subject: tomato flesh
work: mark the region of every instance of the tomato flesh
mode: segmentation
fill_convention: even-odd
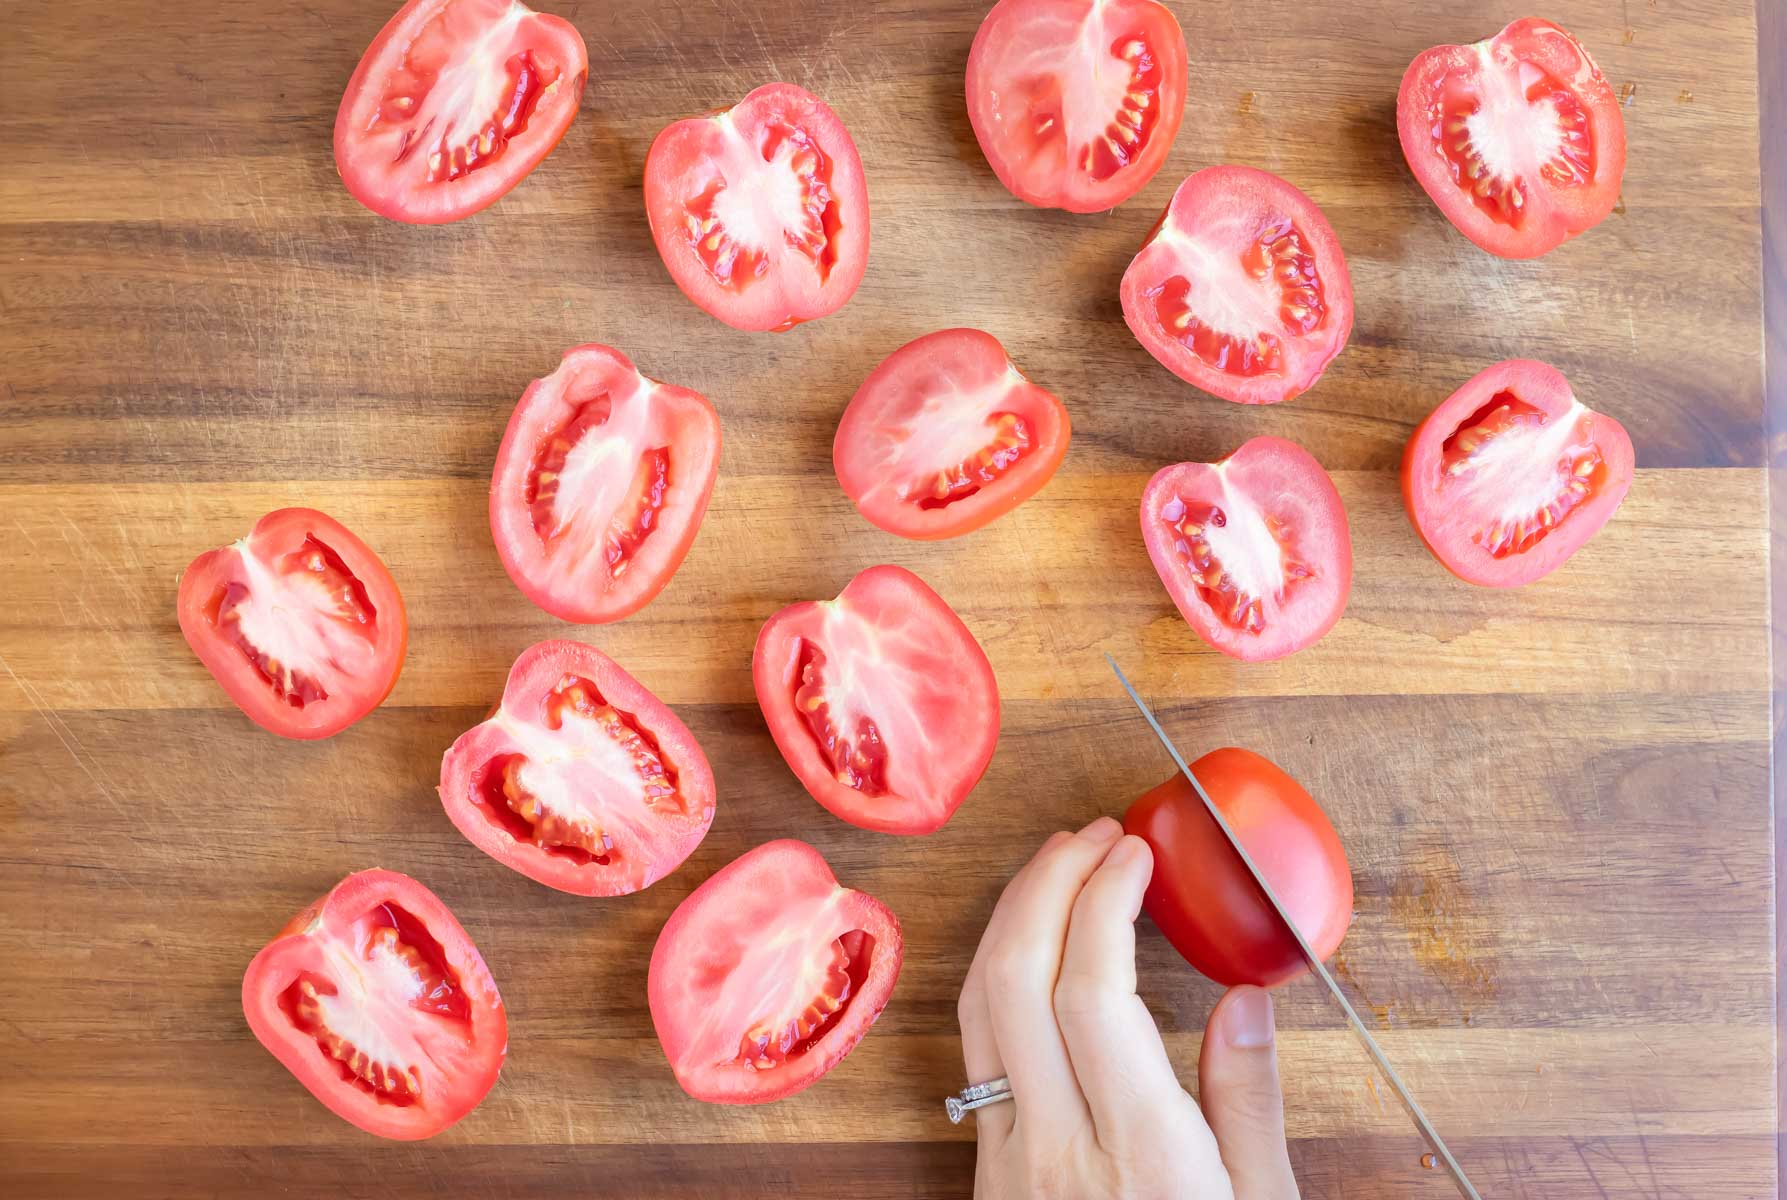
[[[1617,422],[1580,404],[1562,374],[1542,363],[1512,359],[1482,371],[1432,413],[1415,432],[1404,454],[1402,485],[1410,520],[1439,560],[1463,580],[1488,586],[1515,586],[1536,580],[1560,566],[1614,514],[1630,485],[1635,461],[1630,439]]]
[[[771,84],[753,91],[731,110],[672,124],[655,139],[647,158],[645,187],[648,217],[659,253],[678,286],[700,307],[737,329],[779,331],[838,309],[855,290],[867,262],[868,202],[859,155],[843,124],[820,99],[790,84]]]
[[[489,205],[520,181],[558,142],[574,117],[587,74],[587,53],[580,34],[563,19],[533,12],[517,0],[411,0],[386,25],[364,55],[343,96],[335,127],[335,158],[344,183],[357,200],[379,214],[410,223],[438,223],[461,219]]]
[[[1143,495],[1141,518],[1144,540],[1158,574],[1187,623],[1214,648],[1248,662],[1279,658],[1316,642],[1340,619],[1350,590],[1352,553],[1344,506],[1326,472],[1308,452],[1283,439],[1256,437],[1216,464],[1184,463],[1164,468],[1153,477]]]
[[[251,963],[243,982],[243,1007],[256,1037],[330,1110],[370,1133],[401,1140],[428,1137],[453,1124],[477,1106],[497,1078],[506,1049],[506,1020],[500,996],[480,955],[445,905],[414,880],[390,871],[365,871],[351,876],[295,918]]]
[[[589,646],[563,641],[540,643],[524,652],[513,666],[500,708],[489,718],[460,737],[443,757],[439,794],[449,817],[466,837],[498,861],[547,886],[586,896],[627,894],[648,886],[681,864],[705,836],[715,813],[715,789],[710,766],[692,734],[660,701],[610,659]]]
[[[1145,839],[1153,852],[1154,870],[1143,900],[1145,909],[1169,941],[1193,967],[1221,985],[1277,986],[1301,975],[1307,968],[1294,940],[1185,777],[1179,773],[1136,800],[1124,817],[1125,831]],[[1354,890],[1344,849],[1325,813],[1298,783],[1266,758],[1246,750],[1225,747],[1205,755],[1190,766],[1316,956],[1324,960],[1338,948],[1351,922]]]
[[[1184,36],[1171,12],[1155,0],[1000,0],[983,21],[971,50],[966,78],[968,108],[976,137],[1000,181],[1017,197],[1038,206],[1090,213],[1115,207],[1147,183],[1164,161],[1182,119],[1187,83],[1187,57]]]
[[[887,1003],[904,954],[898,920],[879,900],[840,886],[823,858],[803,842],[784,840],[756,847],[704,882],[674,912],[654,947],[647,981],[653,1024],[679,1084],[694,1098],[719,1103],[749,1104],[776,1100],[810,1086],[840,1062],[862,1037]]]
[[[886,531],[918,540],[951,537],[976,529],[1020,504],[1046,484],[1066,454],[1070,435],[1069,414],[1058,399],[1026,378],[992,336],[973,329],[951,329],[923,336],[893,352],[869,375],[846,409],[834,440],[833,460],[840,484],[866,518]]]
[[[1602,220],[1616,204],[1625,156],[1623,118],[1611,89],[1586,50],[1559,26],[1529,17],[1512,23],[1491,39],[1468,46],[1439,46],[1425,52],[1410,65],[1398,95],[1398,127],[1404,154],[1421,185],[1459,229],[1484,249],[1503,257],[1524,258],[1542,254]]]
[[[1180,377],[1224,399],[1244,403],[1273,403],[1292,398],[1311,386],[1347,342],[1353,318],[1352,291],[1345,258],[1329,224],[1308,197],[1280,178],[1249,168],[1222,165],[1200,171],[1183,182],[1156,227],[1124,275],[1120,292],[1126,323],[1154,357]]]
[[[929,833],[942,826],[977,783],[991,759],[999,732],[999,699],[991,668],[973,635],[940,597],[909,571],[881,565],[860,573],[835,600],[795,604],[774,615],[759,634],[753,658],[753,681],[760,706],[783,758],[818,802],[840,818],[864,828],[903,834]]]

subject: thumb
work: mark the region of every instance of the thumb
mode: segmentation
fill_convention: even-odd
[[[1262,989],[1245,986],[1233,988],[1217,1003],[1205,1032],[1199,1064],[1199,1099],[1230,1176],[1236,1200],[1298,1200],[1298,1189],[1289,1161],[1284,1128],[1283,1101],[1276,1063],[1273,1009],[1270,995]]]

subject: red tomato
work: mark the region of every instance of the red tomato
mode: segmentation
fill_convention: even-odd
[[[1464,581],[1486,586],[1509,587],[1532,582],[1554,571],[1602,527],[1619,507],[1633,479],[1635,450],[1620,423],[1579,403],[1563,375],[1543,362],[1510,359],[1484,370],[1444,401],[1419,425],[1404,451],[1401,480],[1406,509],[1419,535],[1442,564]]]
[[[1301,975],[1306,969],[1295,942],[1185,777],[1177,774],[1137,799],[1123,818],[1126,831],[1147,840],[1154,854],[1154,871],[1144,899],[1144,908],[1171,944],[1199,971],[1224,987],[1246,984],[1271,988]],[[1312,949],[1324,961],[1336,950],[1350,925],[1354,893],[1345,851],[1328,818],[1304,789],[1268,759],[1247,750],[1224,747],[1198,759],[1191,768]]]
[[[519,588],[540,607],[564,620],[592,623],[615,621],[641,608],[662,590],[683,560],[700,526],[717,472],[720,452],[720,420],[709,402],[698,393],[645,378],[619,351],[593,343],[568,350],[554,374],[530,383],[512,415],[497,455],[488,501],[491,529],[503,565]]]
[[[818,851],[797,840],[780,840],[756,847],[714,874],[679,905],[658,937],[650,962],[647,994],[654,1027],[678,1083],[694,1098],[715,1103],[754,1104],[776,1100],[807,1088],[836,1066],[863,1037],[884,1008],[894,987],[903,956],[900,925],[892,912],[874,897],[841,886]]]
[[[500,707],[486,720],[459,737],[443,757],[439,793],[448,816],[467,838],[493,858],[536,881],[565,892],[587,896],[627,895],[650,885],[680,865],[704,838],[715,813],[715,782],[705,755],[687,727],[652,693],[600,651],[573,641],[546,641],[526,649],[512,666]]]
[[[409,0],[376,36],[351,77],[337,114],[333,143],[337,168],[350,194],[373,212],[406,223],[437,224],[459,220],[489,206],[522,180],[556,145],[574,118],[587,77],[587,48],[574,26],[555,16],[535,13],[517,0]]]
[[[781,331],[839,309],[856,290],[866,267],[869,242],[869,202],[859,154],[843,123],[821,100],[793,84],[777,83],[757,88],[731,109],[674,123],[659,134],[647,155],[644,186],[648,220],[659,252],[674,281],[696,305],[732,327],[751,331]]]
[[[910,341],[879,364],[854,395],[841,420],[834,443],[834,467],[843,489],[867,519],[888,532],[914,539],[945,539],[976,529],[1015,507],[1046,485],[1067,451],[1071,425],[1058,398],[1026,379],[993,336],[974,329],[948,329]]]
[[[468,935],[441,900],[414,879],[385,869],[353,873],[295,917],[250,963],[242,984],[243,1009],[254,1035],[311,1093],[337,1115],[369,1133],[408,1141],[430,1137],[460,1120],[480,1103],[496,1080],[507,1050],[506,1014],[494,980]]]
[[[179,624],[189,645],[239,708],[258,725],[281,736],[303,739],[326,738],[353,724],[383,701],[397,681],[407,642],[407,617],[396,585],[378,555],[334,519],[311,509],[291,508],[268,513],[242,540],[197,556],[180,580],[177,605]]]
[[[1187,48],[1174,14],[1155,0],[1000,0],[983,21],[971,49],[966,76],[967,107],[976,136],[997,177],[1015,196],[1034,205],[1083,213],[1110,209],[1134,195],[1161,167],[1181,123],[1187,88]]]
[[[1313,385],[1347,341],[1353,321],[1353,294],[1346,261],[1334,232],[1315,204],[1294,186],[1266,172],[1239,166],[1216,166],[1192,174],[1179,187],[1157,225],[1122,277],[1121,300],[1126,322],[1148,352],[1177,376],[1223,399],[1253,405],[1293,399]]]
[[[777,746],[806,789],[831,813],[861,828],[918,835],[940,829],[980,779],[992,757],[999,731],[999,698],[991,667],[973,635],[943,600],[910,571],[885,564],[859,573],[835,600],[797,603],[774,614],[759,633],[753,658],[753,680],[759,703]]]
[[[1538,257],[1605,218],[1617,202],[1625,159],[1625,132],[1617,98],[1586,50],[1568,33],[1546,20],[1527,18],[1514,21],[1488,42],[1434,47],[1417,57],[1404,75],[1396,104],[1402,150],[1418,182],[1459,230],[1485,250],[1508,259]]]
[[[1246,661],[1275,660],[1316,642],[1334,626],[1346,606],[1352,574],[1352,551],[1345,509],[1330,478],[1314,457],[1291,441],[1259,436],[1217,463],[1180,463],[1157,471],[1144,492],[1141,508],[1142,533],[1153,564],[1179,611],[1201,638],[1220,651]]]

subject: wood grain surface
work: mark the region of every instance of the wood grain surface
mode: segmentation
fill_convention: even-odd
[[[342,87],[389,5],[67,0],[10,12],[0,47],[0,1058],[0,1196],[961,1197],[972,1187],[972,1131],[945,1123],[939,1097],[961,1085],[953,1000],[998,887],[1049,831],[1118,810],[1169,769],[1102,665],[1115,653],[1190,753],[1235,742],[1274,757],[1324,802],[1350,850],[1359,911],[1336,966],[1486,1197],[1771,1197],[1777,1175],[1767,467],[1763,402],[1757,16],[1746,0],[1584,0],[1550,14],[1582,38],[1624,99],[1630,154],[1621,206],[1602,226],[1533,263],[1495,261],[1456,234],[1406,173],[1393,127],[1395,85],[1421,48],[1486,36],[1527,8],[1498,0],[1179,3],[1193,65],[1188,114],[1165,170],[1128,206],[1090,218],[1028,209],[998,186],[971,136],[960,87],[979,2],[559,0],[591,51],[584,108],[558,151],[494,209],[449,228],[404,228],[360,210],[334,176],[329,134]],[[238,1005],[243,966],[289,915],[348,872],[378,864],[417,875],[452,906],[485,953],[512,1013],[509,1066],[479,1111],[429,1144],[381,1144],[329,1115],[251,1038]],[[540,637],[572,635],[601,646],[679,710],[713,760],[721,801],[713,831],[686,866],[642,895],[601,902],[552,893],[493,863],[450,827],[434,794],[441,751],[495,701],[512,657]],[[783,1104],[728,1110],[687,1100],[663,1063],[644,1004],[646,959],[662,920],[697,883],[753,844],[787,834],[813,841],[845,880],[888,901],[907,928],[906,969],[878,1027],[829,1078]],[[748,653],[763,618],[883,560],[914,568],[952,603],[988,649],[1004,696],[1005,734],[984,782],[943,832],[909,840],[856,831],[819,810],[780,761],[750,694]],[[726,431],[720,482],[693,553],[659,600],[619,625],[578,630],[536,611],[503,576],[483,516],[490,462],[515,398],[569,346],[594,339],[715,401]],[[662,270],[642,215],[641,161],[660,127],[779,77],[818,91],[850,125],[875,207],[872,254],[862,290],[840,313],[781,336],[736,334],[689,305]],[[1324,207],[1352,263],[1358,317],[1350,346],[1310,394],[1266,411],[1216,402],[1159,369],[1123,327],[1116,281],[1180,177],[1222,160],[1280,172]],[[1393,471],[1412,425],[1482,365],[1513,355],[1547,359],[1632,432],[1641,469],[1623,511],[1565,570],[1510,595],[1458,584],[1427,555],[1403,519]],[[410,603],[408,666],[385,707],[329,742],[282,742],[247,723],[184,645],[173,616],[176,581],[191,558],[289,503],[328,510],[383,554]],[[829,470],[835,419],[870,366],[912,336],[958,323],[984,327],[1073,412],[1074,445],[1057,480],[1016,513],[963,540],[922,546],[882,535],[853,513]],[[1146,475],[1170,460],[1216,457],[1261,432],[1297,439],[1333,470],[1353,522],[1357,575],[1348,615],[1323,643],[1276,665],[1242,666],[1209,651],[1180,621],[1146,561],[1134,515]],[[1306,1198],[1450,1196],[1323,993],[1305,980],[1279,994],[1288,1125]],[[1144,925],[1140,987],[1188,1081],[1215,990]]]

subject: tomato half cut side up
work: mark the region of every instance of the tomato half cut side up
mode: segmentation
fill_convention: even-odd
[[[407,618],[402,599],[385,565],[367,545],[331,517],[311,509],[291,508],[268,513],[238,542],[198,555],[180,579],[177,608],[181,630],[191,648],[243,713],[270,732],[299,740],[328,737],[353,724],[383,701],[396,683],[407,645]]]
[[[333,143],[337,168],[350,194],[371,211],[406,224],[437,224],[460,220],[490,205],[521,181],[556,146],[575,116],[587,76],[587,51],[581,35],[565,19],[532,11],[517,0],[409,0],[375,37],[350,79],[337,114]]]
[[[724,1104],[757,1104],[776,1100],[806,1089],[835,1067],[866,1033],[887,1004],[901,966],[903,947],[899,921],[880,900],[840,885],[825,860],[809,844],[782,839],[756,847],[714,874],[679,905],[659,935],[649,964],[648,995],[653,1025],[678,1083],[695,1099]]]
[[[1503,258],[1528,258],[1541,255],[1603,220],[1617,204],[1625,160],[1625,133],[1618,99],[1587,51],[1569,33],[1548,21],[1526,17],[1510,24],[1493,38],[1470,45],[1443,45],[1421,53],[1406,71],[1397,98],[1398,131],[1404,155],[1417,181],[1457,228],[1480,247]]]
[[[976,138],[1000,182],[1017,197],[1036,206],[1084,213],[1108,210],[1134,195],[1162,166],[1182,120],[1188,78],[1186,42],[1173,12],[1154,0],[999,0],[981,24],[970,53],[966,75],[967,105]]]
[[[869,203],[860,157],[841,119],[816,96],[788,83],[759,86],[732,108],[671,124],[654,140],[646,160],[644,189],[649,223],[660,256],[676,284],[700,308],[732,327],[749,331],[782,331],[837,310],[854,294],[866,267],[869,244]]]
[[[1186,778],[1179,773],[1134,801],[1124,818],[1125,831],[1149,842],[1155,868],[1143,900],[1145,909],[1167,939],[1194,968],[1221,985],[1277,986],[1300,976],[1308,969],[1291,935]],[[1268,759],[1245,749],[1223,748],[1200,757],[1190,767],[1317,957],[1325,961],[1338,948],[1350,925],[1355,891],[1343,845],[1324,811],[1298,783]]]
[[[715,814],[715,781],[706,757],[691,731],[650,691],[600,651],[573,641],[546,641],[524,650],[512,667],[500,706],[488,719],[461,735],[443,757],[439,793],[447,815],[466,838],[499,862],[536,881],[565,892],[587,896],[618,896],[646,888],[680,865],[704,838]]]
[[[1462,580],[1483,586],[1512,587],[1538,580],[1562,565],[1614,515],[1631,485],[1635,463],[1632,441],[1618,421],[1580,404],[1562,373],[1542,362],[1509,359],[1484,370],[1448,398],[1417,427],[1405,450],[1400,481],[1410,522],[1439,561]]]
[[[588,623],[612,622],[636,611],[660,593],[683,561],[699,529],[719,467],[720,421],[710,402],[696,392],[642,376],[627,357],[610,347],[591,344],[569,349],[555,372],[530,384],[512,414],[497,455],[489,496],[490,525],[502,563],[515,584],[544,610],[566,620]]]
[[[876,367],[853,397],[840,422],[834,442],[834,466],[842,488],[868,520],[892,534],[922,540],[952,537],[976,529],[1020,504],[1047,484],[1067,452],[1071,422],[1060,400],[1022,375],[993,336],[974,329],[949,329],[921,337],[901,347]]]
[[[947,821],[986,771],[997,742],[1000,720],[999,696],[990,663],[969,630],[943,600],[918,577],[898,566],[882,565],[861,572],[835,600],[797,603],[773,615],[760,632],[752,659],[753,682],[760,707],[779,750],[808,792],[833,815],[862,828],[898,834],[930,834]]]
[[[506,1013],[494,980],[472,941],[444,903],[414,879],[384,869],[354,873],[296,916],[250,963],[241,986],[244,1012],[255,1037],[318,1099],[341,1118],[374,1135],[406,1141],[430,1137],[459,1121],[479,1104],[496,1080],[508,1049]]]
[[[1216,396],[1239,403],[1262,404],[1289,400],[1310,388],[1346,344],[1353,322],[1353,293],[1346,261],[1334,232],[1316,205],[1296,187],[1269,173],[1241,166],[1216,166],[1194,173],[1180,185],[1157,225],[1122,277],[1121,302],[1126,322],[1145,349],[1174,374]]]
[[[1277,659],[1313,644],[1331,629],[1345,610],[1352,576],[1352,550],[1345,509],[1331,479],[1311,454],[1284,438],[1254,438],[1218,463],[1181,463],[1159,470],[1145,489],[1141,507],[1142,533],[1152,562],[1173,601],[1192,629],[1214,648],[1246,662]]]

